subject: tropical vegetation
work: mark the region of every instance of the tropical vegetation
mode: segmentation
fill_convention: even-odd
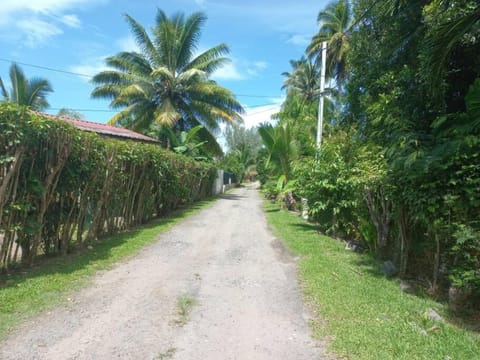
[[[292,254],[299,257],[298,272],[302,282],[302,288],[313,309],[318,316],[310,321],[314,335],[326,342],[328,350],[333,353],[329,358],[371,360],[452,359],[464,360],[476,359],[480,351],[480,337],[478,333],[468,330],[478,328],[478,318],[470,317],[466,329],[456,325],[446,306],[428,297],[420,287],[416,289],[421,296],[415,296],[399,291],[399,285],[405,281],[378,276],[378,261],[367,254],[362,254],[346,251],[344,244],[330,237],[319,235],[317,226],[307,223],[301,218],[288,211],[279,211],[279,206],[266,201],[264,205],[269,223],[277,237],[282,239]]]
[[[229,61],[225,56],[229,51],[228,45],[222,43],[202,52],[198,52],[198,44],[206,16],[202,13],[194,13],[187,17],[183,13],[178,13],[169,18],[160,8],[156,16],[151,38],[145,28],[129,15],[124,15],[139,48],[139,52],[131,51],[119,53],[106,59],[106,63],[111,69],[102,72],[93,77],[92,81],[96,86],[92,93],[93,98],[102,98],[111,100],[110,107],[121,110],[109,120],[109,124],[119,124],[140,132],[146,132],[154,123],[180,131],[186,131],[199,125],[204,127],[198,134],[212,152],[217,154],[221,152],[214,136],[221,122],[236,123],[241,120],[240,115],[244,110],[236,100],[232,92],[216,83],[211,77],[214,72]]]
[[[213,183],[218,173],[212,164],[198,161],[186,156],[162,149],[157,145],[101,138],[99,135],[78,130],[68,123],[49,118],[12,103],[0,103],[0,146],[3,150],[0,159],[0,271],[20,263],[30,265],[41,255],[66,255],[99,239],[127,230],[168,214],[182,206],[211,195]]]
[[[286,100],[277,116],[278,125],[261,130],[269,161],[284,158],[274,166],[259,166],[261,178],[267,185],[268,192],[281,195],[281,188],[272,190],[268,180],[275,181],[282,175],[286,175],[288,189],[298,199],[307,197],[309,216],[325,234],[360,243],[381,259],[393,261],[402,278],[420,283],[435,298],[449,301],[452,310],[479,308],[480,300],[480,75],[480,15],[478,2],[470,0],[388,1],[364,0],[355,1],[337,0],[318,13],[319,29],[300,60],[290,61],[294,71],[285,74]],[[321,41],[328,41],[327,75],[340,91],[329,93],[330,102],[325,113],[324,139],[319,153],[314,147],[318,100],[306,94],[318,94],[318,83],[301,81],[306,64],[314,64],[317,75],[321,62],[319,58]],[[296,149],[285,146],[274,148],[273,134],[285,133],[288,128],[299,145]]]
[[[0,77],[0,92],[4,101],[11,102],[30,107],[32,110],[42,111],[49,107],[49,104],[47,98],[48,93],[53,92],[52,86],[48,80],[42,78],[36,77],[28,79],[22,69],[17,64],[12,63],[9,73],[11,85],[10,91],[8,91],[3,80]]]
[[[260,137],[256,129],[254,128],[247,129],[242,125],[235,125],[231,126],[227,126],[224,133],[227,149],[226,154],[220,164],[223,169],[234,175],[237,182],[242,183],[246,176],[252,175],[256,174],[256,165],[258,161],[258,157],[262,144]]]
[[[315,58],[317,64],[321,64],[322,43],[327,42],[326,72],[330,78],[335,79],[338,85],[342,85],[346,80],[350,73],[349,69],[348,56],[350,49],[350,36],[354,25],[353,20],[351,5],[348,0],[338,0],[338,2],[332,2],[323,10],[318,13],[317,21],[320,27],[318,32],[312,39],[306,51],[309,56]]]

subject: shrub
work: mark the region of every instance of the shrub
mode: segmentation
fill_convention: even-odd
[[[102,138],[96,134],[83,132],[74,128],[68,123],[43,117],[17,105],[6,103],[0,103],[0,234],[3,238],[0,249],[0,268],[6,268],[21,255],[22,261],[31,263],[38,254],[66,254],[72,247],[82,245],[85,240],[93,240],[131,228],[159,216],[164,215],[184,204],[190,203],[210,195],[216,172],[213,166],[163,149],[156,145]]]

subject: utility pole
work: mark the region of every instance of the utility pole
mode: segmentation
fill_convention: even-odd
[[[325,79],[326,65],[327,46],[327,42],[323,40],[322,45],[321,71],[320,82],[320,93],[318,111],[317,135],[316,142],[318,152],[321,148],[323,125],[324,100]]]

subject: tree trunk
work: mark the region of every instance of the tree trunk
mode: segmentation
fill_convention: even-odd
[[[372,222],[375,227],[377,234],[377,242],[376,246],[377,254],[382,259],[388,257],[388,242],[390,230],[391,214],[391,202],[386,197],[380,186],[376,190],[366,187],[364,191],[364,198],[366,202]]]
[[[400,260],[399,275],[401,278],[405,276],[407,271],[408,263],[408,259],[410,247],[410,240],[408,231],[409,225],[408,215],[403,207],[399,210],[398,223],[399,228],[400,248]]]
[[[433,274],[433,283],[432,287],[433,287],[432,291],[436,292],[438,288],[438,280],[440,264],[440,239],[438,233],[435,233],[435,248]]]
[[[4,206],[10,199],[11,201],[9,194],[12,192],[16,192],[16,185],[11,187],[11,180],[13,177],[18,178],[19,170],[23,160],[24,147],[19,147],[15,150],[14,159],[12,163],[6,171],[5,175],[4,175],[0,185],[0,224],[2,223],[2,219]]]

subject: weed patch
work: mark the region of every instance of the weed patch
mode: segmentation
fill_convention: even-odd
[[[193,307],[196,303],[196,300],[192,297],[188,295],[182,295],[184,296],[180,296],[177,300],[177,317],[175,320],[175,324],[179,326],[183,326],[184,325],[188,322],[188,318],[191,311]]]

